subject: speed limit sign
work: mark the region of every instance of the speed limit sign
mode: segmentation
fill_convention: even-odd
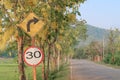
[[[35,66],[39,65],[42,61],[44,57],[44,55],[41,50],[37,47],[32,46],[32,47],[27,48],[24,53],[24,59],[25,63],[29,65],[30,66]]]

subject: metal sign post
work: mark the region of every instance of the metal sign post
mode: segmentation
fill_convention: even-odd
[[[38,65],[43,61],[44,55],[41,50],[37,47],[35,47],[35,41],[34,37],[37,33],[40,29],[41,30],[44,25],[44,22],[37,17],[34,13],[30,13],[23,21],[24,22],[21,22],[18,26],[23,29],[26,33],[32,37],[32,42],[31,40],[32,46],[26,49],[24,53],[24,60],[27,65],[28,63],[28,65],[33,67],[33,80],[36,80],[36,66]]]
[[[24,53],[24,60],[26,64],[33,67],[33,79],[36,80],[36,66],[37,66],[42,62],[44,58],[44,54],[42,52],[38,47],[32,46],[28,48],[27,48]]]
[[[36,66],[33,66],[33,80],[36,80]]]
[[[36,77],[36,66],[33,66],[33,80],[34,80],[38,79]],[[35,39],[36,38],[32,37],[32,46],[35,46]]]

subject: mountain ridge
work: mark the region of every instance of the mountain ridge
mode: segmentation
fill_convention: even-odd
[[[86,40],[80,40],[79,47],[81,46],[85,46],[90,44],[91,42],[96,41],[102,42],[104,38],[107,38],[109,34],[109,30],[101,28],[87,24],[86,25],[87,33],[86,33],[88,37],[87,36]]]
[[[86,26],[87,28],[87,33],[88,37],[93,37],[95,41],[96,40],[99,41],[100,39],[100,42],[103,38],[108,37],[109,31],[109,30],[101,28],[87,24]]]

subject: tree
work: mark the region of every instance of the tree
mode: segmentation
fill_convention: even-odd
[[[110,60],[109,63],[114,63],[115,61],[115,56],[117,52],[118,54],[119,50],[119,43],[120,45],[119,39],[120,33],[118,29],[114,29],[113,31],[111,28],[108,38],[108,45],[107,46],[108,50],[106,56],[106,60],[108,58],[112,58],[108,60]],[[112,57],[109,57],[110,56]]]
[[[114,54],[116,50],[116,42],[118,44],[119,33],[120,33],[118,29],[114,29],[116,30],[110,30],[109,36],[108,39],[108,52]]]
[[[100,59],[101,61],[102,57],[103,54],[101,53],[103,52],[103,48],[101,44],[101,42],[97,41],[93,41],[87,46],[85,51],[86,55],[90,56],[92,60],[94,60],[98,59],[96,60]],[[97,56],[97,57],[96,58],[96,56]]]
[[[51,57],[52,51],[52,46],[56,43],[54,42],[58,41],[58,36],[62,34],[64,33],[62,32],[68,31],[66,30],[70,28],[69,27],[70,23],[74,23],[76,20],[76,16],[77,14],[80,15],[80,13],[78,10],[79,7],[81,3],[82,3],[86,0],[14,0],[10,0],[4,1],[2,0],[1,2],[0,9],[1,7],[0,13],[1,11],[1,16],[0,16],[2,23],[1,23],[4,34],[3,36],[4,36],[3,40],[2,40],[5,45],[7,44],[5,43],[10,41],[9,40],[13,35],[16,40],[17,40],[18,44],[18,55],[19,69],[21,76],[20,75],[20,80],[25,80],[24,65],[24,63],[22,57],[23,49],[25,45],[24,37],[29,36],[23,32],[17,25],[18,24],[26,17],[28,13],[33,12],[40,17],[44,21],[45,25],[42,31],[44,32],[42,34],[38,32],[39,38],[41,40],[38,40],[39,44],[43,44],[45,41],[47,46],[42,46],[43,50],[47,50],[49,51],[45,51],[48,53],[47,58],[48,58],[47,65],[48,65],[47,68],[46,79],[48,79],[49,71],[50,55]],[[71,40],[67,43],[71,45],[72,41],[73,40]],[[44,48],[48,48],[49,49],[44,49]],[[67,38],[66,40],[68,40]],[[14,36],[15,35],[17,36]]]

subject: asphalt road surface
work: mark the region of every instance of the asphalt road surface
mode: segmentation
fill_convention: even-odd
[[[109,67],[107,67],[103,65],[97,64],[91,61],[85,60],[71,60],[71,80],[120,80],[120,69],[116,69]]]

